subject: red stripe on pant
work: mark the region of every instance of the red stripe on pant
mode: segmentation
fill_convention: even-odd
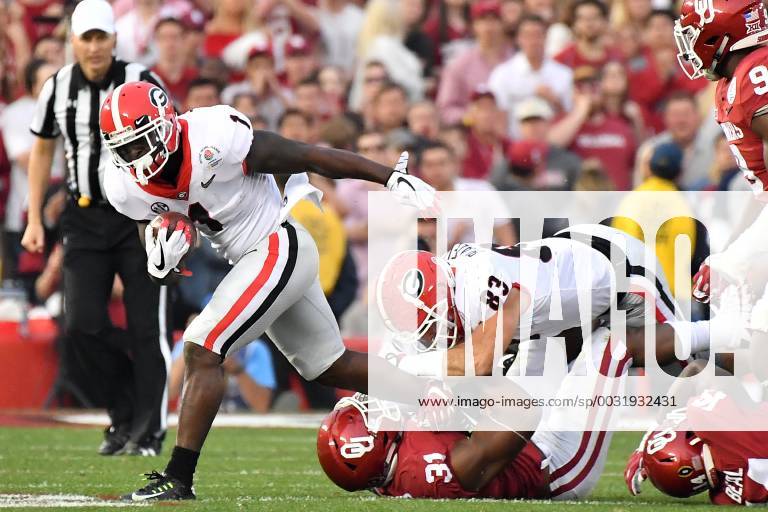
[[[268,239],[268,253],[264,265],[257,276],[226,314],[214,327],[206,338],[204,345],[208,350],[213,350],[214,345],[219,336],[228,328],[252,300],[257,293],[261,290],[272,274],[279,256],[279,237],[278,232],[273,232]]]
[[[581,442],[576,453],[569,462],[557,469],[550,477],[550,481],[555,481],[566,474],[577,464],[587,447],[593,433],[594,432],[590,429],[583,433]],[[609,368],[612,357],[610,347],[610,337],[608,343],[605,347],[600,367],[599,385],[595,387],[596,395],[600,395],[605,384],[605,377]],[[597,413],[597,408],[593,407],[590,411],[588,418],[588,424],[592,423]]]
[[[573,489],[583,482],[590,472],[594,464],[600,453],[606,433],[605,429],[610,419],[610,412],[605,416],[603,425],[586,465],[582,469],[572,480],[562,485],[556,489],[552,490],[551,494],[552,498],[558,496]],[[626,365],[632,361],[628,354],[619,363],[615,377],[621,376],[625,370]],[[612,390],[612,395],[619,381],[615,381]]]

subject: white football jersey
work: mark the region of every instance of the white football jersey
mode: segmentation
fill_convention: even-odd
[[[611,291],[613,271],[610,261],[597,251],[582,243],[563,238],[549,238],[513,247],[490,247],[473,244],[458,244],[443,258],[453,270],[455,282],[455,302],[465,333],[470,332],[500,309],[512,288],[518,288],[532,298],[531,306],[521,314],[521,321],[515,334],[514,339],[555,336],[563,331],[583,324],[582,317],[588,322],[606,313],[617,293]]]
[[[140,185],[127,173],[110,164],[105,176],[105,188],[109,202],[121,213],[137,221],[151,220],[160,213],[172,211],[188,215],[196,224],[202,234],[222,256],[234,263],[276,229],[286,216],[283,199],[271,174],[247,173],[244,161],[251,147],[253,132],[248,119],[230,106],[219,105],[213,107],[197,108],[178,117],[182,135],[179,151],[183,151],[183,160],[176,187],[151,182],[146,186]]]

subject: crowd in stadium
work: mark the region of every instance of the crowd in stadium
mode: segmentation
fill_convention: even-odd
[[[163,81],[179,112],[227,102],[248,117],[253,127],[275,131],[288,138],[353,151],[390,167],[404,149],[412,152],[411,170],[439,190],[727,190],[744,186],[727,145],[712,115],[714,85],[703,79],[689,80],[678,65],[673,30],[678,5],[670,0],[243,0],[115,0],[117,57],[146,65]],[[17,0],[0,4],[0,214],[3,221],[2,274],[5,286],[24,289],[31,304],[46,304],[54,317],[61,313],[54,299],[61,284],[61,243],[52,235],[43,257],[24,251],[20,244],[25,225],[26,171],[31,143],[27,124],[43,82],[68,60],[66,23],[72,4],[57,0]],[[332,181],[312,175],[313,183],[325,193],[323,212],[301,202],[292,213],[313,234],[321,250],[321,284],[346,336],[366,335],[367,193],[378,186],[355,180]],[[230,266],[204,245],[187,262],[194,275],[177,287],[174,313],[178,328],[203,307]],[[248,371],[266,393],[243,392],[244,401],[256,410],[268,410],[281,366],[267,344],[251,346],[241,362],[228,362],[233,377]],[[60,182],[50,189],[44,212],[46,228],[55,233],[66,195]],[[495,239],[511,244],[517,238],[511,225],[497,225]],[[178,390],[183,369],[179,360],[171,375],[172,394]],[[471,229],[455,229],[448,243],[472,239]],[[658,145],[672,165],[651,166]],[[63,176],[63,156],[54,163],[53,176]],[[112,290],[119,310],[120,282]]]

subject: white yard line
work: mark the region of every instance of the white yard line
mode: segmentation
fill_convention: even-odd
[[[26,508],[30,507],[47,508],[72,507],[122,507],[135,506],[135,504],[127,502],[102,500],[98,498],[81,495],[65,494],[45,494],[41,495],[23,494],[0,494],[0,508]]]

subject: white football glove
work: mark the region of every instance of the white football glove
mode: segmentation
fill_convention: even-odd
[[[393,171],[388,180],[386,185],[389,190],[394,193],[397,200],[404,205],[414,207],[420,210],[428,210],[437,208],[436,192],[434,188],[417,177],[409,175],[407,169],[409,154],[406,150],[401,155]]]
[[[168,238],[167,234],[168,226],[161,226],[156,237],[153,236],[153,227],[149,223],[145,229],[145,248],[147,256],[147,269],[149,274],[159,279],[165,278],[172,270],[179,272],[177,267],[191,246],[191,235],[188,227],[179,225]]]

